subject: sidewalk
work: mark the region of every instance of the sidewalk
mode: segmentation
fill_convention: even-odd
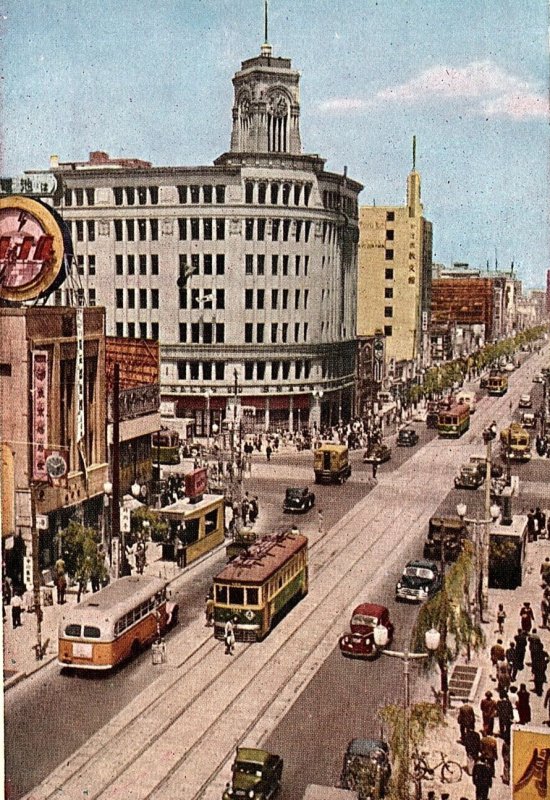
[[[535,614],[535,626],[546,651],[550,653],[550,630],[541,628],[540,605],[541,592],[540,565],[546,557],[550,557],[550,541],[545,539],[527,544],[523,584],[514,591],[489,589],[489,608],[486,616],[490,621],[482,626],[485,634],[485,646],[479,654],[474,654],[470,662],[480,669],[478,684],[473,687],[470,701],[476,715],[476,730],[481,731],[481,715],[479,705],[486,691],[492,691],[494,700],[498,700],[498,692],[495,681],[491,680],[490,648],[500,637],[506,650],[519,628],[519,611],[525,599],[530,602]],[[462,703],[455,700],[447,714],[447,725],[430,732],[426,738],[423,750],[429,751],[428,763],[438,763],[441,751],[450,759],[456,761],[464,768],[467,760],[463,746],[459,743],[458,709]],[[544,685],[542,698],[534,694],[531,676],[529,650],[527,650],[524,668],[511,685],[519,688],[520,683],[525,683],[530,694],[531,722],[527,728],[539,728],[548,717],[543,705],[543,699],[549,684]],[[448,793],[450,800],[475,797],[475,790],[471,778],[464,770],[461,780],[453,784],[442,784],[437,780],[423,782],[423,798],[431,788],[435,791],[437,799],[443,793]],[[497,736],[498,748],[498,759],[495,766],[495,777],[489,794],[490,800],[498,800],[511,797],[511,786],[502,783],[502,742]],[[416,683],[413,701],[432,701],[430,685],[439,688],[439,675],[435,671],[427,677],[421,676]],[[503,604],[507,614],[503,635],[497,634],[496,613],[499,603]],[[465,658],[459,658],[455,664],[468,664]],[[495,722],[495,731],[498,735],[498,718]],[[515,703],[513,692],[509,693],[510,699]]]

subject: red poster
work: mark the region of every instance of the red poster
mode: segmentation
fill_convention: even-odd
[[[48,431],[48,355],[47,351],[33,351],[32,356],[32,455],[33,461],[32,470],[33,480],[45,481],[49,478],[46,469],[46,451]]]
[[[185,475],[185,493],[188,498],[193,499],[205,493],[207,489],[207,468],[199,468]]]

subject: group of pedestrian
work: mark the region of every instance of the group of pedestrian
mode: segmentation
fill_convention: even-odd
[[[251,525],[255,523],[259,513],[259,500],[257,495],[250,497],[248,492],[245,492],[244,496],[241,502],[241,515],[243,526]]]
[[[550,515],[547,521],[546,514],[545,514],[538,506],[534,509],[531,508],[527,515],[527,542],[536,541],[540,538],[550,538],[550,527],[547,531],[547,525],[550,526]]]
[[[510,716],[510,710],[502,696],[500,708],[494,700],[491,692],[487,692],[480,705],[483,723],[481,732],[476,730],[476,718],[474,708],[468,703],[464,703],[459,710],[458,717],[460,732],[460,741],[464,746],[467,759],[466,771],[472,777],[472,781],[476,791],[476,800],[487,800],[495,775],[495,765],[498,758],[498,747],[496,738],[493,734],[494,718],[498,715],[501,722],[501,731],[503,738],[503,745],[502,752],[503,766],[502,781],[509,784],[510,756],[509,745],[511,721]]]

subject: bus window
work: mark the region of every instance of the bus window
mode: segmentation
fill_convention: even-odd
[[[101,634],[100,629],[94,626],[88,626],[84,625],[84,631],[83,636],[89,638],[100,638]]]
[[[227,604],[227,586],[216,586],[216,602]]]
[[[232,586],[231,585],[229,595],[229,601],[230,605],[244,605],[244,587]]]
[[[79,637],[81,634],[81,626],[79,625],[71,624],[66,626],[64,631],[66,636]]]
[[[258,589],[256,588],[248,587],[247,592],[247,605],[258,605]]]

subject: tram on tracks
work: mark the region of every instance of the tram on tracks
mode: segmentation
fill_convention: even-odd
[[[233,620],[233,631],[237,641],[253,642],[262,640],[295,603],[308,593],[308,539],[299,533],[288,532],[264,537],[227,564],[213,579],[214,613],[214,636],[223,640],[226,621]]]

